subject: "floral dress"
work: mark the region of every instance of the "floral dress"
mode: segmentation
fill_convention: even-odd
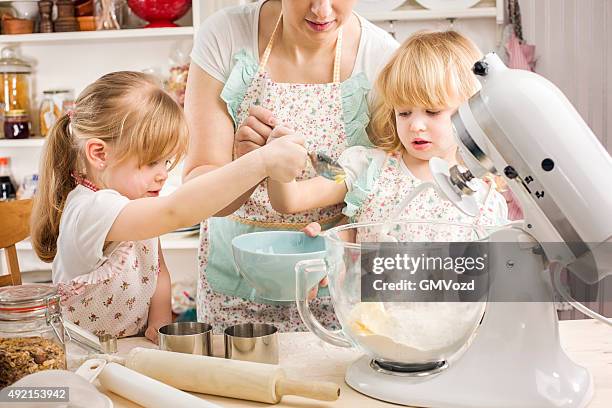
[[[113,243],[104,249],[104,260],[92,270],[67,281],[58,283],[58,291],[61,296],[62,308],[64,317],[96,335],[109,334],[118,337],[132,336],[142,333],[146,327],[151,299],[156,289],[160,267],[158,250],[159,246],[158,238],[148,240]],[[78,183],[95,192],[99,190],[88,180],[79,179]]]
[[[460,224],[478,225],[486,228],[500,226],[508,223],[508,212],[505,200],[495,189],[493,185],[488,186],[481,180],[475,181],[481,185],[476,198],[480,206],[480,212],[475,218],[465,214],[449,201],[444,199],[434,189],[426,189],[412,199],[404,209],[398,211],[405,198],[423,182],[410,173],[399,153],[387,153],[379,149],[357,146],[346,149],[339,161],[347,172],[347,184],[349,190],[345,198],[346,206],[343,212],[354,222],[369,222],[387,220],[392,218]],[[418,240],[443,240],[441,230],[415,225],[406,230],[401,240],[406,242]],[[449,240],[472,239],[473,228],[467,228],[463,231],[454,227],[449,229]],[[367,237],[357,237],[358,241],[365,241]],[[435,233],[436,237],[428,236],[428,234]]]

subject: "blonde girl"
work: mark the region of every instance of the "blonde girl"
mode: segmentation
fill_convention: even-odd
[[[432,180],[428,162],[433,157],[441,157],[452,165],[457,163],[457,145],[454,139],[451,117],[458,107],[478,90],[478,83],[470,68],[482,56],[474,43],[455,31],[436,32],[424,31],[416,33],[404,42],[381,71],[375,83],[376,102],[369,131],[374,148],[352,147],[346,150],[338,160],[347,174],[345,182],[340,184],[320,177],[301,182],[281,183],[270,181],[268,185],[271,203],[277,211],[291,213],[342,202],[347,204],[343,211],[353,222],[381,221],[396,216],[397,205],[422,182]],[[443,200],[432,190],[427,190],[417,196],[401,214],[401,218],[495,225],[506,222],[507,210],[505,201],[494,189],[484,187],[478,199],[482,209],[477,217],[470,217],[457,210],[450,202]],[[308,234],[317,234],[321,227],[313,223],[305,229]]]
[[[36,197],[32,221],[32,236],[34,248],[42,260],[52,263],[52,277],[62,293],[65,316],[77,324],[98,335],[107,333],[121,337],[144,332],[149,339],[156,341],[158,328],[171,321],[169,276],[159,244],[158,236],[181,227],[190,226],[216,213],[266,177],[282,181],[292,180],[303,168],[307,157],[301,138],[295,137],[259,149],[219,169],[193,179],[168,196],[158,196],[170,170],[184,154],[187,148],[188,130],[181,109],[153,78],[139,72],[115,72],[103,76],[86,88],[77,99],[74,110],[62,116],[51,130],[42,159],[40,189]]]

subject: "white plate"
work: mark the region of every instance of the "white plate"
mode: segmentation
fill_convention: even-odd
[[[358,0],[354,7],[354,10],[359,13],[382,12],[390,11],[398,7],[403,4],[407,0]]]
[[[416,0],[416,2],[426,8],[433,10],[451,10],[453,11],[467,9],[475,5],[481,1],[479,0]]]

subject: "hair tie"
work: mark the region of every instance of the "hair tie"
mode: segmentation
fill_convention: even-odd
[[[73,130],[72,125],[74,114],[75,113],[73,109],[67,109],[65,112],[69,119],[69,122],[67,127],[69,136],[73,136]]]

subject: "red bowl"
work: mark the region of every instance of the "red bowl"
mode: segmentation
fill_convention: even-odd
[[[184,16],[191,7],[191,0],[128,0],[128,5],[137,16],[145,20],[150,23],[144,28],[167,27],[176,27],[177,25],[172,22]]]

